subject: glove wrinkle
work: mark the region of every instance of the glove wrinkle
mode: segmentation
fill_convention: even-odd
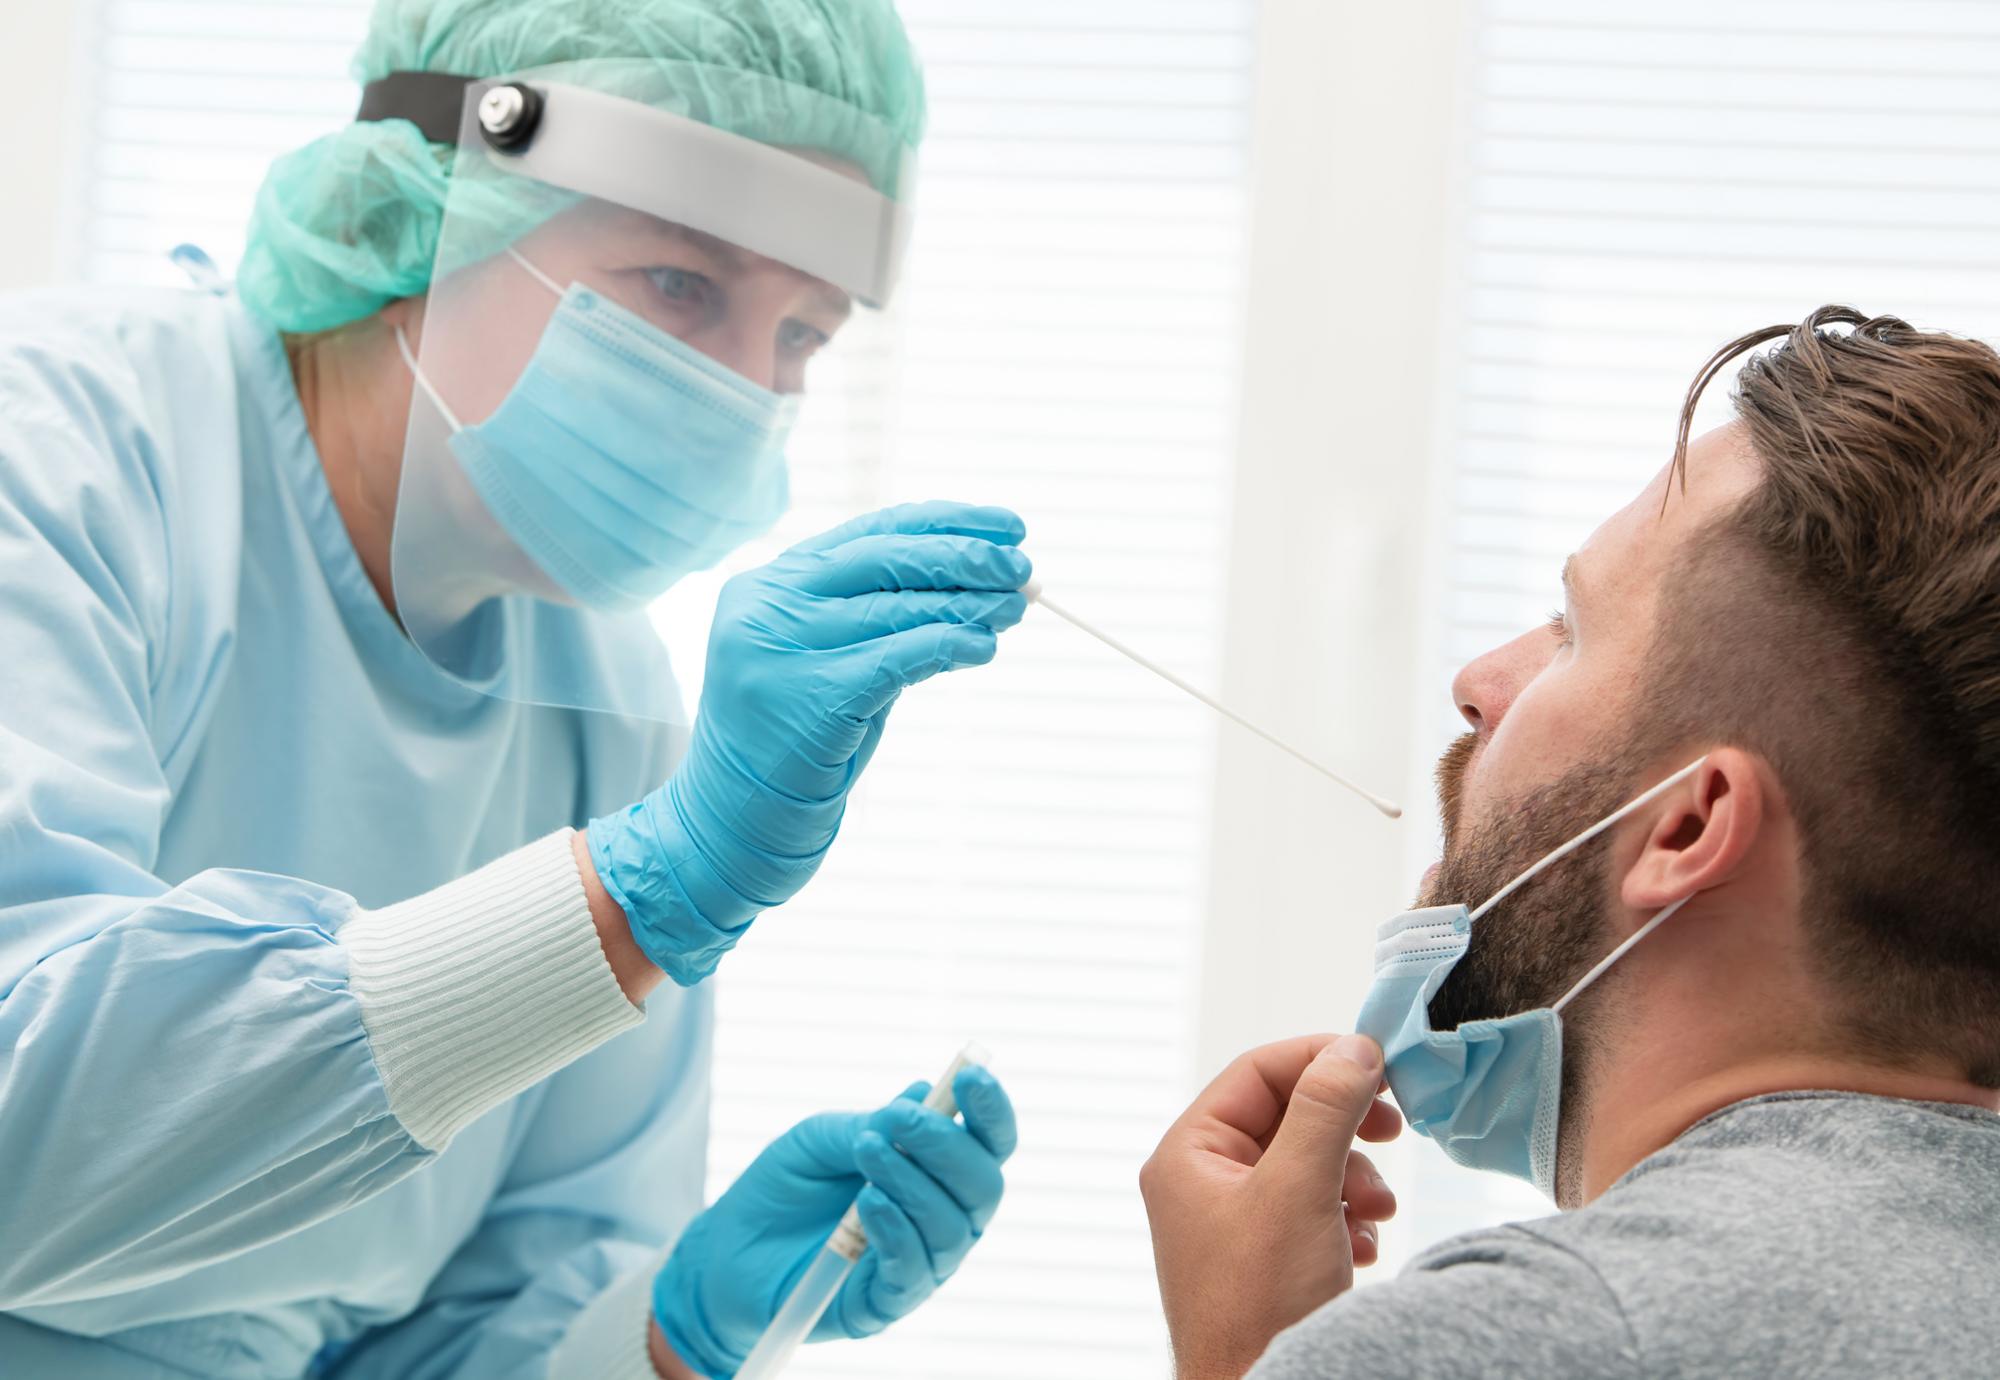
[[[682,983],[708,976],[757,915],[784,904],[813,877],[843,828],[847,797],[878,746],[888,711],[906,689],[939,674],[993,659],[997,634],[1020,620],[1032,564],[1015,546],[1023,527],[1005,510],[929,502],[863,516],[795,547],[773,562],[727,581],[717,602],[701,707],[687,754],[671,780],[633,808],[590,822],[589,851],[607,890],[623,909],[648,959]]]

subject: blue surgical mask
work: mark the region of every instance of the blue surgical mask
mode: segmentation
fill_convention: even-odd
[[[1411,1127],[1436,1142],[1452,1160],[1472,1168],[1493,1170],[1526,1180],[1554,1199],[1562,1077],[1562,1009],[1691,898],[1683,898],[1657,913],[1582,977],[1553,1005],[1499,1018],[1470,1021],[1449,1032],[1431,1028],[1428,1006],[1468,949],[1473,925],[1527,881],[1691,775],[1702,763],[1697,760],[1536,862],[1473,912],[1461,904],[1415,910],[1395,917],[1378,930],[1374,980],[1356,1027],[1383,1047],[1388,1084]]]
[[[515,261],[560,298],[529,362],[495,413],[480,423],[463,427],[420,371],[399,328],[398,343],[413,374],[453,428],[452,449],[479,495],[508,536],[579,605],[608,612],[640,607],[692,572],[707,568],[772,527],[789,504],[785,446],[796,417],[797,399],[762,388],[587,287],[561,287],[511,249]]]

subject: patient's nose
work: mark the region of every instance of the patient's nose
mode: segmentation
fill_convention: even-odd
[[[1494,732],[1523,687],[1546,666],[1555,649],[1554,640],[1546,629],[1538,628],[1484,654],[1467,664],[1453,679],[1452,690],[1455,706],[1471,729],[1483,737]]]

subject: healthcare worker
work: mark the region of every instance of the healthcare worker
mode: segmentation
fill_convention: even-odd
[[[687,718],[644,605],[769,527],[786,505],[785,442],[809,362],[854,311],[887,301],[904,241],[922,82],[888,0],[381,0],[357,63],[364,99],[352,125],[278,162],[262,190],[237,286],[168,293],[47,292],[0,305],[0,1372],[10,1377],[458,1377],[730,1375],[854,1195],[872,1244],[815,1336],[864,1336],[912,1310],[956,1267],[994,1212],[1016,1131],[1005,1092],[980,1070],[956,1080],[963,1125],[920,1108],[921,1083],[871,1112],[815,1116],[779,1139],[703,1211],[712,970],[750,924],[813,876],[900,691],[938,672],[985,662],[1022,610],[1022,525],[1006,510],[928,503],[861,517],[726,585],[713,623],[700,713]]]

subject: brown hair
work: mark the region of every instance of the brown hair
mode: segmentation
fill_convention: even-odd
[[[1694,380],[1681,415],[1674,467],[1683,485],[1691,416],[1703,390],[1734,357],[1780,336],[1783,343],[1743,365],[1731,401],[1762,472],[1755,490],[1695,540],[1688,567],[1670,592],[1652,653],[1657,734],[1743,745],[1770,761],[1801,828],[1805,919],[1822,976],[1854,1000],[1828,1024],[1888,1063],[1946,1055],[1983,1087],[2000,1087],[2000,355],[1982,343],[1828,305],[1797,324],[1751,332],[1717,351]]]

